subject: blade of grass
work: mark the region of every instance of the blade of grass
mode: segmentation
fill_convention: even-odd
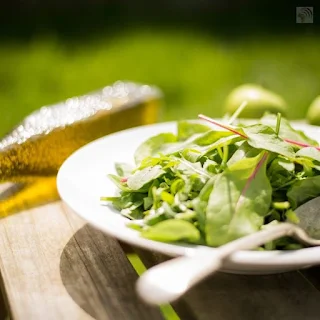
[[[141,260],[137,254],[131,253],[127,253],[127,257],[133,267],[139,276],[141,276],[146,270],[146,268]],[[160,310],[166,320],[180,320],[180,318],[174,310],[171,305],[167,304],[168,305],[164,305],[160,306]]]

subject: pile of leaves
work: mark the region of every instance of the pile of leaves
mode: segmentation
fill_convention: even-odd
[[[131,220],[128,226],[140,231],[143,237],[164,242],[185,242],[216,247],[286,220],[298,224],[298,219],[294,212],[297,207],[309,200],[320,195],[320,149],[317,142],[307,136],[302,132],[294,129],[287,120],[278,115],[266,114],[257,123],[248,125],[240,124],[236,126],[219,122],[202,115],[198,116],[209,123],[196,121],[182,121],[177,123],[177,133],[162,133],[147,140],[139,146],[134,155],[136,168],[124,163],[116,163],[117,176],[110,173],[109,177],[120,190],[119,196],[101,198],[109,202],[124,216]],[[282,238],[265,245],[262,249],[295,249],[301,246],[292,239]]]

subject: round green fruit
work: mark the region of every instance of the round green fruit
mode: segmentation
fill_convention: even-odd
[[[230,114],[234,113],[241,104],[245,101],[247,101],[247,105],[241,113],[239,118],[258,118],[262,117],[265,112],[277,113],[279,112],[285,116],[287,109],[286,103],[282,97],[275,93],[255,84],[244,84],[234,89],[229,95],[226,100],[225,107],[225,111]]]
[[[320,96],[318,96],[311,104],[307,112],[307,118],[310,124],[316,125],[320,125]]]

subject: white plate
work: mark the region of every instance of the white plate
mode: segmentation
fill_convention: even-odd
[[[94,226],[112,236],[133,245],[160,252],[171,256],[184,255],[192,255],[198,250],[206,250],[211,253],[215,248],[199,246],[167,244],[145,239],[139,236],[138,232],[126,227],[127,219],[123,217],[116,211],[108,206],[102,206],[99,200],[101,196],[111,196],[115,194],[116,189],[112,182],[107,178],[107,173],[115,173],[114,162],[133,162],[133,154],[138,145],[149,137],[162,132],[176,132],[176,122],[170,122],[140,127],[118,132],[102,138],[91,143],[78,150],[67,159],[60,169],[57,180],[58,189],[62,199],[80,216]],[[242,251],[232,255],[225,263],[223,270],[227,272],[253,274],[274,273],[307,267],[320,262],[320,246],[293,251]],[[313,139],[320,139],[320,128],[302,124],[296,124],[295,128],[303,130]]]

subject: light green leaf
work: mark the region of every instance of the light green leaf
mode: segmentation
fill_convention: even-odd
[[[138,190],[142,189],[145,185],[154,182],[152,181],[160,177],[165,174],[165,172],[160,165],[155,165],[157,166],[144,168],[143,170],[136,171],[133,175],[129,176],[127,182],[128,188],[131,190]]]
[[[200,122],[190,121],[179,121],[178,124],[178,139],[179,141],[183,141],[189,138],[193,135],[199,133],[203,133],[211,130],[211,128],[210,127],[199,123]]]
[[[249,145],[247,141],[244,141],[240,146],[235,152],[232,156],[227,163],[228,166],[230,166],[239,161],[246,158],[256,157],[261,151],[260,149],[253,148],[253,147]]]
[[[137,165],[141,163],[142,160],[148,157],[156,155],[159,151],[160,147],[162,147],[164,143],[169,143],[176,142],[177,138],[175,134],[171,133],[162,133],[160,134],[152,137],[147,140],[139,146],[134,155],[134,158]]]
[[[206,223],[206,238],[208,245],[215,246],[219,246],[235,239],[257,231],[262,226],[264,217],[268,212],[271,202],[272,189],[266,174],[266,153],[262,152],[257,157],[242,159],[226,169],[217,179],[209,199],[207,210]]]
[[[305,147],[307,148],[303,148],[298,151],[297,150],[296,156],[300,157],[304,157],[310,159],[320,162],[320,151],[313,147]]]
[[[282,139],[286,139],[284,138],[290,139],[295,141],[307,143],[316,146],[318,146],[318,142],[312,139],[306,135],[303,131],[297,130],[293,128],[288,120],[282,117],[281,122],[279,134]],[[270,127],[274,130],[275,130],[277,120],[277,116],[274,114],[266,114],[260,119],[260,123]]]
[[[115,163],[115,167],[117,174],[121,177],[126,177],[131,174],[134,169],[132,165],[125,163]]]
[[[153,226],[146,229],[141,232],[141,235],[146,238],[153,240],[165,242],[186,241],[193,243],[199,242],[200,238],[200,233],[198,229],[191,223],[187,221],[178,219],[170,219],[172,220],[167,220],[160,222]]]
[[[233,144],[237,142],[242,140],[242,138],[237,135],[231,134],[231,135],[223,137],[222,137],[213,143],[208,146],[197,148],[198,150],[202,152],[202,156],[209,154],[211,152],[216,149]]]
[[[261,124],[256,124],[258,125],[254,125],[242,128],[244,132],[247,136],[249,145],[255,148],[262,149],[276,153],[284,156],[291,159],[295,159],[295,153],[293,147],[286,142],[279,138],[275,132],[272,128]]]
[[[210,152],[212,146],[215,148],[221,145],[231,143],[232,139],[228,138],[234,134],[226,131],[216,131],[212,130],[201,134],[195,134],[188,139],[182,142],[176,143],[169,143],[165,144],[160,148],[159,152],[166,155],[182,153],[186,149],[193,149],[199,151],[203,153],[209,150]],[[212,145],[217,142],[217,146]],[[236,139],[239,139],[238,135]]]

